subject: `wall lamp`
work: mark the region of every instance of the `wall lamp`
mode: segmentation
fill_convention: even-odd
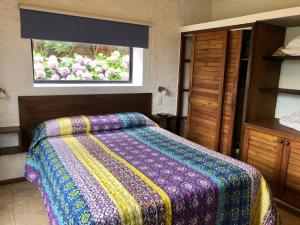
[[[165,96],[167,95],[167,89],[165,87],[161,86],[158,87],[158,92]]]
[[[4,90],[6,89],[0,88],[0,100],[4,100],[7,99],[7,92]]]

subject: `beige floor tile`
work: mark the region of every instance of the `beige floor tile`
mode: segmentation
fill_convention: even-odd
[[[44,209],[44,206],[39,193],[38,189],[33,185],[28,182],[21,182],[12,185],[0,186],[0,225],[49,225],[49,221]],[[300,218],[290,213],[279,208],[278,210],[282,221],[282,225],[300,225]]]
[[[38,188],[36,187],[32,184],[28,182],[22,182],[12,185],[12,199],[14,204],[16,204],[22,202],[31,200],[36,198],[40,198],[40,194]]]
[[[278,211],[280,215],[281,219],[282,225],[300,225],[300,218],[286,211],[279,208],[278,207]]]
[[[12,189],[11,185],[3,185],[5,186],[0,186],[0,206],[3,205],[12,204]]]
[[[0,224],[3,225],[15,225],[13,210],[13,205],[11,204],[5,204],[7,205],[2,204],[1,206],[0,204]]]
[[[14,208],[14,213],[16,225],[40,225],[49,224],[48,219],[48,218],[45,212],[43,203],[41,199],[42,198],[33,198],[33,199],[25,201],[21,201],[13,204]]]

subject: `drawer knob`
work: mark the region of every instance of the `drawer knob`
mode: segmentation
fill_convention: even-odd
[[[281,144],[283,144],[284,143],[283,139],[278,139],[277,142]]]
[[[285,145],[288,145],[286,146],[290,145],[290,142],[289,141],[285,141]]]

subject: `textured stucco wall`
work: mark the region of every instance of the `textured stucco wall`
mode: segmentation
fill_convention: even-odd
[[[0,23],[0,86],[6,89],[10,97],[6,102],[7,113],[0,113],[0,126],[18,125],[18,111],[17,96],[24,95],[42,95],[108,93],[121,93],[152,92],[154,96],[153,100],[154,112],[163,112],[176,113],[176,102],[178,75],[179,52],[180,36],[180,27],[184,25],[202,22],[210,19],[211,0],[198,1],[200,0],[49,0],[45,1],[41,0],[22,0],[21,3],[42,7],[51,8],[64,11],[64,10],[104,17],[116,18],[139,22],[146,22],[151,24],[150,33],[150,48],[144,51],[144,83],[142,87],[85,87],[61,88],[55,87],[41,88],[33,87],[32,80],[31,53],[30,42],[20,38],[20,28],[18,6],[19,1],[13,0],[0,0],[0,7],[1,18]],[[24,154],[0,157],[0,180],[22,176],[24,160]],[[159,98],[157,92],[157,86],[165,86],[169,91],[169,96],[162,98],[162,104],[159,104]],[[13,144],[17,139],[13,136],[5,136],[0,139],[0,145],[9,144]]]
[[[211,20],[215,20],[228,18],[247,15],[252,14],[287,8],[293,7],[300,6],[300,0],[212,0]]]

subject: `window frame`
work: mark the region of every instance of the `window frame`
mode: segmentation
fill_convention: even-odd
[[[84,84],[107,84],[108,86],[111,84],[128,84],[132,83],[133,79],[133,47],[131,47],[125,46],[129,48],[129,70],[128,68],[129,73],[129,77],[128,81],[120,81],[116,80],[116,81],[111,80],[107,81],[99,80],[36,80],[34,74],[34,66],[33,47],[33,39],[30,39],[31,47],[31,52],[32,68],[33,84]]]

